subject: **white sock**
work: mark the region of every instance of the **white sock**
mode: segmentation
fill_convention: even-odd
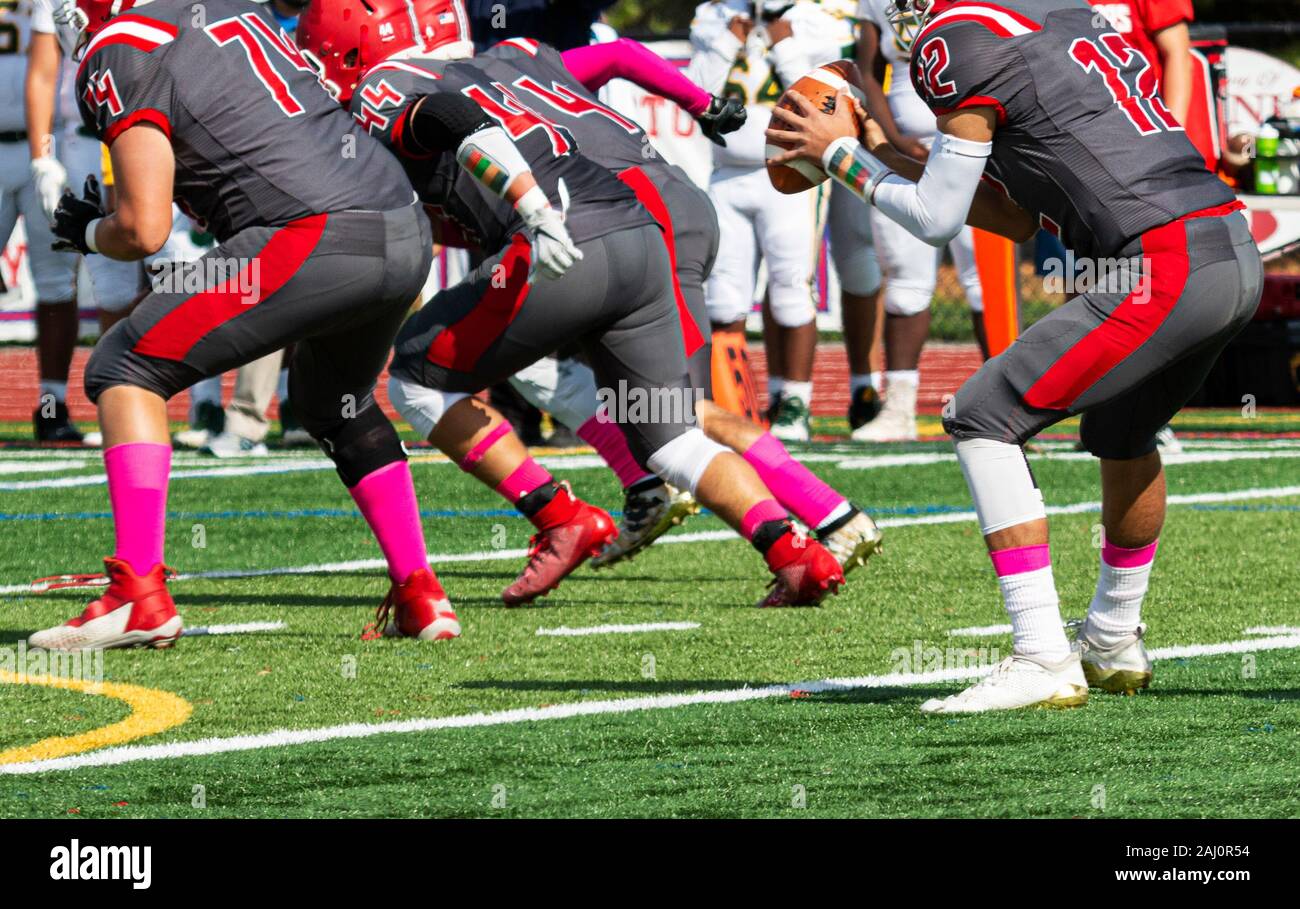
[[[280,371],[277,388],[277,398],[281,403],[289,399],[289,383],[288,379],[289,371],[286,367]]]
[[[1058,662],[1067,658],[1071,651],[1064,630],[1051,565],[1049,565],[1040,569],[999,577],[999,584],[1013,630],[1013,650],[1018,654],[1039,658],[1048,662]]]
[[[887,388],[895,383],[906,383],[914,385],[919,385],[919,369],[912,369],[910,370],[889,370],[884,373],[884,377]]]
[[[39,385],[39,396],[43,402],[47,396],[52,396],[55,401],[59,403],[66,403],[67,382],[45,379],[41,379]]]
[[[769,399],[773,400],[783,392],[786,383],[784,377],[773,375],[768,376],[767,384]]]
[[[1064,632],[1051,565],[1049,546],[1045,543],[995,551],[990,554],[1013,629],[1014,651],[1018,654],[1037,657],[1049,662],[1058,662],[1069,656],[1070,648]]]
[[[812,381],[800,382],[784,380],[784,393],[787,398],[797,398],[803,402],[805,406],[810,405],[812,396],[813,386]]]
[[[870,375],[870,384],[878,393],[883,389],[883,371],[873,371]]]
[[[1124,549],[1106,544],[1101,553],[1099,577],[1095,593],[1088,610],[1087,631],[1089,640],[1105,649],[1114,646],[1137,630],[1141,616],[1141,606],[1147,591],[1157,545],[1154,541],[1150,546],[1134,549]]]
[[[852,510],[853,506],[846,500],[838,506],[828,514],[822,522],[818,524],[814,530],[819,531],[845,516]]]
[[[879,374],[878,373],[862,374],[852,373],[850,377],[850,389],[851,397],[855,397],[860,389],[870,387],[878,391],[876,378]]]

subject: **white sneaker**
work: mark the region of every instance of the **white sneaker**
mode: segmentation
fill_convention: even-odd
[[[1109,692],[1131,695],[1149,686],[1153,676],[1153,665],[1143,643],[1146,626],[1140,623],[1136,631],[1111,647],[1103,648],[1089,639],[1086,621],[1078,630],[1075,638],[1084,674],[1090,686]]]
[[[1062,708],[1082,706],[1087,703],[1088,687],[1077,654],[1073,653],[1060,663],[1050,664],[1031,657],[1014,654],[1001,662],[991,673],[972,686],[955,695],[927,700],[919,709],[926,714],[953,714],[976,713],[1038,706]]]
[[[623,517],[618,529],[618,536],[589,561],[593,568],[603,568],[631,558],[673,527],[681,524],[689,516],[700,512],[700,506],[688,491],[680,491],[666,483],[644,492],[626,496]]]
[[[191,427],[174,433],[173,442],[175,447],[193,450],[199,450],[206,446],[213,437],[211,432],[205,428]]]
[[[769,430],[772,436],[783,442],[807,442],[811,440],[810,406],[799,397],[783,394],[778,403]]]
[[[854,441],[875,443],[884,442],[916,441],[918,437],[916,415],[917,383],[895,380],[888,385],[883,408],[877,417],[852,432],[851,437]]]
[[[1183,447],[1177,437],[1171,426],[1167,424],[1156,433],[1156,440],[1159,451],[1163,454],[1177,454],[1183,452]]]
[[[869,557],[881,551],[883,534],[872,518],[862,511],[856,511],[852,518],[841,526],[823,537],[819,535],[819,540],[839,563],[845,576],[855,568],[864,565]]]
[[[201,448],[202,453],[214,456],[220,459],[242,457],[266,457],[269,453],[267,447],[264,442],[255,442],[229,432],[223,432],[211,438],[205,446]]]

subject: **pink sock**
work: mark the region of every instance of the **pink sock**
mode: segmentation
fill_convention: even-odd
[[[530,456],[525,456],[523,463],[494,489],[512,505],[517,505],[519,498],[553,481],[552,475],[542,467]],[[460,468],[466,472],[472,472],[493,446],[510,433],[511,429],[508,422],[502,422],[487,434],[459,463]]]
[[[405,582],[413,572],[428,567],[427,552],[409,465],[404,461],[395,461],[368,474],[349,491],[375,536],[388,563],[390,578],[399,583]]]
[[[754,534],[762,524],[775,520],[786,520],[789,516],[785,509],[774,499],[762,500],[750,508],[742,518],[741,527],[742,536],[748,541],[752,541]]]
[[[554,481],[551,474],[531,457],[526,457],[523,463],[503,481],[494,488],[512,505],[517,505],[520,498]]]
[[[115,557],[128,563],[137,575],[145,575],[163,560],[163,549],[167,493],[172,450],[169,445],[150,443],[126,443],[113,446],[103,453],[113,513],[116,540]]]
[[[1144,547],[1132,548],[1125,548],[1114,545],[1108,542],[1103,542],[1102,559],[1106,565],[1115,568],[1123,569],[1144,567],[1153,562],[1155,557],[1158,546],[1158,540]]]
[[[1039,544],[990,552],[990,556],[998,578],[1010,575],[1020,574],[1041,569],[1050,565],[1050,544]]]
[[[621,428],[615,422],[603,422],[598,414],[590,418],[575,432],[578,437],[592,446],[607,464],[616,474],[625,489],[652,475],[638,463],[631,452]]]
[[[837,511],[848,505],[845,498],[818,478],[806,467],[791,457],[780,441],[769,433],[765,433],[742,455],[755,470],[764,484],[772,491],[778,501],[808,527],[816,529]]]

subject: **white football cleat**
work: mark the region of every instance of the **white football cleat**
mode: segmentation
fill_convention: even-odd
[[[837,528],[824,534],[818,534],[818,539],[837,561],[846,575],[856,568],[864,565],[869,557],[881,552],[883,534],[872,518],[864,512],[856,509],[850,519]]]
[[[81,615],[61,625],[32,634],[28,642],[31,647],[48,650],[75,651],[138,647],[166,648],[172,646],[182,633],[182,624],[166,585],[169,569],[159,563],[144,576],[137,576],[127,562],[114,558],[105,558],[108,589],[87,606]],[[102,584],[102,576],[91,575],[46,579],[46,590],[93,585],[97,581]]]
[[[1078,629],[1075,638],[1084,674],[1090,686],[1109,692],[1131,695],[1149,686],[1153,676],[1153,664],[1144,646],[1143,639],[1146,629],[1145,624],[1140,624],[1137,630],[1109,648],[1100,647],[1089,638],[1086,622]]]
[[[1031,657],[1014,654],[1004,660],[988,675],[970,687],[952,696],[927,700],[919,709],[926,714],[956,714],[977,713],[1033,707],[1069,708],[1087,704],[1088,688],[1077,654],[1073,653],[1060,663],[1050,664]]]
[[[643,492],[627,495],[617,537],[589,561],[593,568],[604,568],[633,557],[673,527],[682,524],[686,518],[700,512],[700,506],[688,491],[680,491],[666,483]]]
[[[916,441],[918,437],[916,415],[917,383],[895,380],[887,386],[883,408],[876,418],[853,431],[851,437],[853,441],[878,443],[883,442]]]
[[[243,457],[266,457],[269,453],[268,449],[264,442],[256,442],[229,432],[223,432],[210,438],[206,445],[201,448],[201,453],[213,456],[221,459]]]

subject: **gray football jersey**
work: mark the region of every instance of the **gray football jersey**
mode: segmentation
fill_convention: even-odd
[[[558,52],[544,44],[516,39],[468,60],[446,61],[415,57],[379,63],[359,83],[352,99],[353,116],[374,136],[397,150],[412,182],[435,223],[441,243],[476,247],[488,253],[501,249],[523,225],[510,203],[491,193],[459,166],[452,151],[429,155],[409,139],[407,121],[410,111],[422,96],[446,91],[459,92],[475,102],[512,137],[540,186],[557,209],[562,205],[558,185],[563,179],[568,195],[566,226],[575,242],[585,242],[615,231],[652,223],[652,219],[636,200],[634,193],[601,165],[582,152],[579,138],[522,85],[532,83],[555,88],[562,81],[574,81],[561,64]]]
[[[1083,0],[1005,0],[999,3],[939,1],[937,13],[914,40],[911,70],[912,82],[937,116],[971,105],[995,108],[999,122],[985,175],[1080,256],[1109,256],[1120,250],[1130,239],[1182,215],[1232,202],[1235,196],[1224,183],[1204,168],[1203,160],[1161,100],[1151,64]]]
[[[566,128],[575,138],[584,156],[616,174],[634,166],[643,169],[656,185],[679,181],[695,186],[685,171],[667,161],[652,144],[648,136],[638,124],[609,107],[568,72],[564,66],[562,53],[547,45],[537,45],[538,64],[530,67],[528,59],[513,58],[523,74],[512,85],[516,95],[557,124]],[[510,52],[508,45],[504,51],[494,48],[488,54]]]
[[[96,34],[86,50],[77,75],[78,102],[85,125],[109,145],[133,124],[152,123],[169,136],[175,155],[175,199],[187,213],[221,241],[248,226],[284,224],[306,216],[354,209],[386,211],[412,204],[415,194],[393,154],[369,137],[326,92],[292,40],[261,5],[239,0],[203,0],[201,15],[191,0],[158,0],[112,20]]]

